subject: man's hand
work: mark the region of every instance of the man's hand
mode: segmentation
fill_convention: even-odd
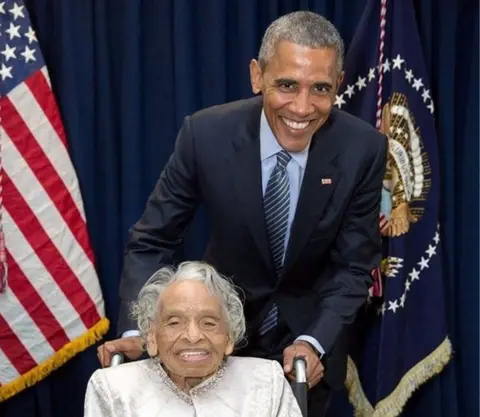
[[[139,336],[130,337],[122,338],[107,342],[97,348],[97,356],[100,362],[102,367],[106,367],[110,366],[111,359],[114,353],[118,352],[122,354],[131,360],[136,360],[140,358],[143,352],[143,344],[142,340]]]
[[[296,357],[302,357],[306,360],[307,366],[307,380],[310,389],[318,384],[322,378],[324,373],[324,368],[320,360],[318,355],[312,346],[308,342],[302,341],[298,341],[285,349],[283,353],[283,357],[284,371],[289,380],[295,381],[295,371],[293,365],[293,359]]]

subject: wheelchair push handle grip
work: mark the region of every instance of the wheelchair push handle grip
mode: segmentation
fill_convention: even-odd
[[[296,357],[293,361],[293,366],[295,370],[296,381],[291,384],[292,390],[297,401],[303,417],[307,417],[308,399],[307,395],[308,391],[308,386],[306,368],[306,360],[302,357]]]
[[[307,383],[306,363],[305,359],[302,357],[295,357],[293,361],[293,365],[295,370],[296,380],[297,383]]]
[[[123,363],[124,361],[124,355],[121,353],[117,352],[112,355],[111,362],[110,366],[112,367],[117,366]]]

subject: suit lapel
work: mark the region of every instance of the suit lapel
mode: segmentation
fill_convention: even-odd
[[[337,164],[338,149],[336,145],[334,130],[331,119],[314,135],[311,146],[294,219],[291,229],[291,233],[286,255],[284,270],[285,274],[294,264],[307,241],[321,219],[325,211],[331,196],[338,182],[340,174]]]
[[[233,140],[233,150],[232,157],[227,160],[228,168],[234,183],[239,203],[239,211],[244,215],[251,234],[256,245],[269,270],[274,271],[274,268],[267,235],[264,217],[260,153],[260,140],[259,136],[260,128],[260,121],[262,106],[261,98],[254,100],[254,108],[249,119],[243,128],[241,128],[240,135]]]

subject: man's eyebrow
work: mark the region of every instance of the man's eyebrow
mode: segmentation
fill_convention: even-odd
[[[295,79],[287,78],[279,78],[274,80],[274,81],[276,85],[285,84],[290,84],[294,85],[299,83]],[[326,88],[331,89],[333,86],[331,82],[325,81],[318,81],[313,84],[314,87],[319,88]]]
[[[319,81],[321,82],[317,82],[313,85],[316,87],[326,87],[330,89],[333,87],[332,83],[324,81]]]
[[[284,84],[282,83],[289,84],[297,84],[297,81],[293,79],[287,78],[279,78],[274,80],[275,84]]]

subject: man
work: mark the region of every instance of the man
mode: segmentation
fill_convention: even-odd
[[[309,385],[309,413],[316,416],[324,415],[332,388],[342,387],[346,371],[346,351],[349,326],[366,300],[371,282],[371,272],[380,262],[381,250],[378,220],[387,148],[387,139],[364,122],[332,107],[343,76],[342,70],[344,49],[340,35],[329,21],[311,12],[297,12],[282,17],[271,24],[264,36],[258,58],[250,63],[252,91],[262,96],[205,109],[186,118],[177,139],[175,150],[147,203],[143,216],[132,229],[127,247],[120,291],[122,302],[119,328],[124,337],[99,347],[99,359],[107,367],[112,352],[120,351],[133,361],[141,356],[141,341],[130,330],[136,329],[128,317],[128,306],[150,275],[162,265],[175,263],[186,230],[199,204],[203,203],[211,223],[211,239],[204,259],[232,279],[245,293],[245,312],[247,323],[247,342],[236,354],[279,359],[287,376],[293,379],[292,360],[294,356],[305,356]]]

